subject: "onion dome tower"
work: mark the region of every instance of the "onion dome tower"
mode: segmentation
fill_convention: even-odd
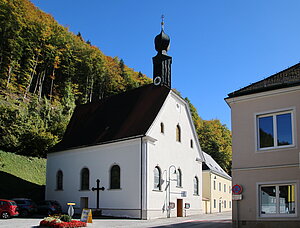
[[[162,16],[161,28],[161,32],[154,38],[155,47],[157,54],[156,56],[152,58],[153,60],[153,81],[154,85],[159,86],[165,86],[169,88],[171,88],[171,69],[172,57],[171,57],[167,55],[167,51],[169,50],[170,44],[170,39],[168,35],[164,32],[164,16]]]

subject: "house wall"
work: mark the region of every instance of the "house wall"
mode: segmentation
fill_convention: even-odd
[[[96,187],[96,180],[100,178],[100,187],[104,186],[105,190],[100,192],[100,207],[104,215],[110,215],[130,217],[140,218],[141,210],[141,180],[140,176],[141,170],[140,166],[141,162],[141,143],[140,139],[136,139],[116,143],[112,143],[104,145],[94,146],[48,154],[47,167],[46,199],[54,199],[59,201],[63,207],[63,211],[67,211],[67,202],[76,202],[76,213],[81,213],[81,207],[80,202],[81,197],[88,197],[88,208],[96,208],[96,192],[91,191],[92,187]],[[119,165],[121,172],[121,189],[109,189],[110,169],[113,164]],[[86,167],[90,170],[90,191],[80,191],[80,175],[81,169]],[[56,174],[58,170],[63,170],[63,191],[56,191]]]
[[[211,195],[211,174],[210,170],[208,171],[202,171],[203,184],[202,189],[203,197],[209,199],[210,199]]]
[[[171,210],[171,217],[177,217],[177,200],[182,198],[184,208],[185,203],[190,203],[190,209],[185,210],[183,209],[183,216],[202,213],[202,163],[195,160],[201,158],[200,146],[199,146],[187,108],[185,103],[175,95],[170,93],[161,111],[147,134],[157,140],[153,144],[150,143],[148,149],[148,173],[147,178],[149,183],[147,187],[148,195],[147,208],[148,206],[148,218],[167,217],[167,206],[168,188],[166,188],[166,180],[168,180],[170,171],[171,175],[171,179],[176,179],[176,174],[173,174],[174,170],[174,166],[182,171],[182,187],[177,187],[176,181],[171,181],[170,187],[171,197],[170,201],[176,204],[176,208]],[[160,168],[162,173],[162,178],[164,182],[160,191],[154,189],[154,169],[157,165]],[[197,175],[199,182],[199,195],[194,195],[194,189],[193,178]],[[181,130],[181,142],[176,142],[176,127],[179,123]],[[164,125],[164,133],[160,132],[160,127],[161,121]],[[181,196],[181,191],[187,191],[187,196],[185,197]],[[191,148],[190,142],[191,138],[193,141],[193,148]]]
[[[299,220],[299,202],[297,201],[296,215],[285,215],[266,218],[261,216],[258,209],[260,203],[258,185],[264,183],[296,183],[296,196],[299,200],[299,188],[298,183],[300,174],[299,169],[299,150],[298,146],[300,133],[300,114],[299,116],[300,104],[299,100],[300,94],[300,87],[292,87],[294,88],[283,89],[255,94],[234,98],[227,100],[231,107],[232,127],[233,159],[232,164],[233,184],[241,184],[243,187],[243,200],[233,203],[233,221],[239,220],[246,227],[255,224],[265,223],[266,227],[273,227],[274,224],[280,224],[279,221],[289,221],[289,226],[295,220]],[[267,113],[279,110],[287,110],[289,109],[293,110],[294,120],[293,124],[294,132],[294,146],[285,148],[260,150],[257,150],[256,115],[262,113]]]
[[[206,201],[204,201],[208,204],[206,213],[217,213],[226,211],[230,211],[232,210],[231,187],[232,187],[231,180],[229,180],[219,175],[213,173],[209,170],[205,170],[204,172],[203,170],[203,197],[210,200]],[[219,185],[221,182],[221,190],[219,189]],[[215,183],[216,188],[214,190],[214,181]],[[214,200],[216,200],[216,202],[214,205]],[[225,191],[224,189],[225,186]]]
[[[210,202],[211,213],[217,213],[227,211],[231,211],[232,209],[232,205],[231,188],[232,184],[231,180],[229,180],[219,175],[212,173],[210,173],[210,184],[211,188],[210,189],[211,193]],[[214,189],[214,180],[216,183],[216,189]],[[214,200],[216,200],[216,205],[214,205]]]

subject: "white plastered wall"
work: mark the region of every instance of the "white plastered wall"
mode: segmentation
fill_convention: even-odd
[[[182,187],[180,188],[175,185],[177,185],[176,181],[171,181],[170,189],[171,191],[171,199],[170,201],[175,203],[176,207],[171,210],[171,217],[177,216],[177,199],[183,199],[183,208],[185,203],[189,203],[191,207],[187,210],[183,210],[183,216],[202,213],[202,165],[201,161],[202,157],[200,146],[199,146],[187,104],[175,94],[172,91],[168,96],[159,114],[147,134],[157,140],[156,141],[148,144],[148,172],[147,179],[149,180],[147,188],[148,194],[148,199],[147,203],[148,211],[148,218],[167,217],[166,203],[166,199],[168,192],[166,185],[169,174],[169,168],[173,165],[178,169],[179,167],[182,172]],[[162,172],[162,178],[164,182],[160,191],[154,190],[154,168],[158,165]],[[194,196],[194,189],[193,178],[197,175],[199,182],[199,194]],[[181,142],[176,142],[176,127],[179,123],[181,130]],[[174,168],[170,168],[171,179],[175,179],[177,174],[173,174]],[[187,197],[182,197],[180,193],[183,191],[187,191]],[[164,123],[164,133],[161,133],[160,124]],[[191,139],[193,142],[193,148],[191,148],[190,141]]]
[[[54,199],[59,201],[62,205],[63,211],[67,211],[67,202],[76,202],[76,208],[80,208],[80,197],[88,197],[88,204],[89,208],[96,208],[96,192],[91,191],[92,187],[96,187],[96,180],[100,178],[100,187],[104,186],[105,190],[100,192],[100,206],[103,214],[139,218],[140,216],[141,200],[140,196],[141,190],[140,178],[141,150],[141,138],[102,145],[94,146],[48,154],[47,165],[46,199]],[[119,165],[121,172],[121,189],[109,190],[110,167],[115,164]],[[80,175],[81,169],[87,167],[90,172],[90,191],[80,191]],[[63,170],[63,191],[56,191],[56,174],[58,170]],[[79,209],[75,212],[81,212]]]

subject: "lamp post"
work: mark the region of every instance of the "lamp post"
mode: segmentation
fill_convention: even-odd
[[[171,209],[170,206],[170,201],[171,191],[170,193],[171,185],[171,168],[174,168],[174,174],[176,174],[176,167],[174,165],[170,165],[168,169],[169,176],[168,177],[168,198],[167,213],[167,217],[170,218]]]

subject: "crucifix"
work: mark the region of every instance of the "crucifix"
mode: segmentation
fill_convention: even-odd
[[[99,192],[100,190],[103,191],[106,189],[103,187],[99,188],[101,187],[99,187],[100,181],[99,179],[96,180],[97,184],[97,186],[95,189],[93,186],[92,191],[97,191],[97,209],[99,209]]]

